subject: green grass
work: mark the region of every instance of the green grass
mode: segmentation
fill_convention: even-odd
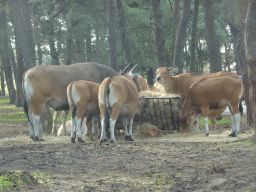
[[[70,113],[67,117],[67,120],[71,120],[71,115]],[[59,116],[57,119],[57,121],[61,121],[61,117]]]
[[[218,121],[217,119],[215,122],[217,126],[218,124],[221,125],[232,124],[232,120],[230,119],[224,119],[220,120]],[[200,125],[205,126],[205,124],[203,118],[201,118],[200,123],[199,121]],[[208,119],[208,125],[211,126],[212,125],[210,119]]]

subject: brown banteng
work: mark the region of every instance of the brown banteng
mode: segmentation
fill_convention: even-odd
[[[167,94],[168,93],[174,93],[179,94],[182,98],[184,100],[188,91],[189,87],[195,82],[205,78],[215,77],[222,76],[230,76],[234,78],[239,79],[239,76],[232,72],[228,72],[224,71],[213,73],[204,74],[192,73],[187,73],[174,76],[178,71],[178,67],[171,69],[166,67],[162,67],[157,69],[156,74],[156,81],[161,84],[162,84]]]
[[[132,126],[135,113],[140,113],[140,106],[139,95],[138,90],[133,80],[127,73],[123,75],[118,75],[104,79],[104,80],[100,86],[99,91],[99,105],[101,117],[101,127],[102,127],[101,131],[100,144],[106,140],[106,127],[110,127],[110,135],[112,143],[116,143],[115,139],[114,128],[119,115],[121,116],[125,130],[125,139],[128,140],[133,141],[132,134]],[[127,131],[127,125],[129,125],[129,131]]]
[[[213,73],[204,74],[192,73],[187,73],[174,76],[178,71],[178,67],[171,69],[166,67],[162,67],[157,69],[156,76],[156,81],[163,85],[164,89],[165,89],[166,93],[175,93],[180,95],[183,101],[185,100],[189,87],[195,82],[205,78],[215,77],[228,76],[232,77],[236,79],[240,79],[238,75],[232,72],[228,72],[224,71]],[[196,127],[200,126],[199,125],[200,115],[198,115],[197,119],[197,123]],[[241,111],[242,110],[242,106],[240,102]]]
[[[71,82],[68,87],[67,89],[67,93],[70,110],[72,114],[71,124],[71,142],[75,144],[76,131],[78,138],[78,142],[85,142],[82,138],[82,131],[81,129],[83,120],[86,115],[86,123],[87,131],[89,135],[90,138],[92,138],[92,134],[95,135],[97,134],[97,126],[100,124],[91,120],[93,120],[93,118],[97,118],[99,123],[99,113],[98,96],[99,88],[100,84],[98,83],[82,80],[78,80],[80,81]]]
[[[211,121],[212,127],[213,132],[214,132],[215,126],[215,120],[225,111],[227,107],[222,107],[224,108],[217,109],[213,109],[209,110],[209,117]],[[193,123],[194,121],[194,125],[196,128],[196,132],[198,132],[200,117],[201,119],[201,115],[200,113],[196,115],[195,113],[191,118],[191,122]]]
[[[144,91],[149,90],[149,86],[146,80],[140,75],[138,75],[138,82],[140,89],[140,91]]]
[[[30,137],[35,141],[42,141],[39,125],[43,107],[46,103],[55,110],[69,110],[67,95],[67,87],[71,82],[79,80],[86,80],[94,82],[100,83],[107,77],[112,76],[118,74],[113,69],[105,65],[98,64],[90,62],[92,63],[84,63],[68,65],[40,65],[26,71],[23,77],[23,89],[25,97],[24,110],[27,115],[29,121]]]
[[[66,135],[66,122],[69,111],[70,110],[64,110],[66,111],[57,110],[59,111],[54,111],[53,120],[52,128],[52,132],[51,135],[56,135],[56,124],[57,118],[61,112],[62,130],[63,128],[62,132],[64,132],[61,134]]]
[[[189,126],[188,120],[192,113],[198,114],[201,113],[204,118],[206,135],[208,136],[209,134],[208,122],[209,112],[210,109],[219,109],[228,106],[233,117],[233,123],[231,133],[228,135],[233,136],[237,136],[239,132],[240,122],[240,115],[239,111],[240,111],[238,107],[240,99],[243,93],[243,84],[240,79],[236,79],[232,77],[226,76],[218,77],[206,78],[196,82],[190,86],[185,100],[183,106],[180,119],[180,124],[182,127],[184,132],[188,132]]]

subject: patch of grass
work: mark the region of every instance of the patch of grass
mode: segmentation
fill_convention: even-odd
[[[0,191],[9,191],[7,190],[13,191],[12,188],[18,185],[32,185],[38,182],[26,172],[14,171],[16,172],[10,172],[0,173]]]
[[[5,98],[1,98],[0,103],[0,105],[5,105],[10,104],[10,99]]]
[[[68,114],[67,119],[67,120],[71,120],[71,114]],[[61,117],[59,117],[58,116],[57,121],[61,121]]]
[[[251,140],[247,140],[243,143],[248,147],[256,146],[255,145],[255,143]]]
[[[34,179],[35,177],[38,181],[38,183],[43,184],[50,184],[54,182],[52,181],[50,181],[50,173],[39,173],[35,172],[33,173]]]
[[[219,121],[217,120],[215,121],[216,125],[221,125],[232,124],[232,120],[230,119],[224,119],[220,120]],[[199,125],[205,126],[204,120],[202,117],[199,123],[201,124]],[[208,119],[208,125],[211,126],[212,125],[210,119]]]
[[[23,111],[20,112],[10,113],[0,115],[0,121],[6,121],[8,122],[13,121],[11,122],[16,121],[27,121],[27,118]]]

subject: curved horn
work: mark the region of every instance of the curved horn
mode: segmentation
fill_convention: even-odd
[[[137,65],[136,63],[135,65],[129,72],[130,75],[134,69]]]
[[[168,70],[172,70],[174,68],[172,67],[170,68],[168,68]]]
[[[130,63],[126,65],[127,66],[123,69],[123,73],[126,73],[127,69],[131,64],[131,61]]]

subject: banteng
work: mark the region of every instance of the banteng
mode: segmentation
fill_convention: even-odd
[[[157,69],[156,76],[156,81],[161,84],[162,84],[167,94],[168,93],[175,93],[180,95],[182,99],[182,101],[184,101],[188,92],[189,87],[195,82],[205,78],[216,77],[229,76],[239,80],[239,76],[232,72],[228,72],[224,71],[213,73],[204,74],[192,73],[187,73],[174,76],[178,71],[178,68],[171,69],[166,67],[162,67]],[[200,114],[198,114],[196,118],[197,127],[199,126]]]
[[[99,91],[99,105],[101,117],[101,127],[102,127],[100,140],[100,144],[106,140],[106,127],[110,127],[110,135],[112,143],[116,143],[115,139],[114,128],[119,115],[121,116],[124,125],[125,131],[125,139],[128,140],[133,141],[132,134],[132,126],[135,113],[140,113],[140,106],[139,95],[138,90],[134,82],[130,76],[126,73],[122,75],[116,75],[105,79],[100,86]],[[127,130],[127,126],[129,126],[129,131]]]
[[[57,110],[59,111],[54,111],[53,120],[52,128],[52,132],[51,135],[56,135],[56,126],[57,118],[61,112],[62,129],[63,135],[66,135],[66,122],[69,111],[70,110],[64,110],[66,111]]]
[[[209,134],[208,122],[209,112],[210,109],[220,109],[226,106],[228,106],[233,117],[233,123],[231,133],[228,135],[233,136],[237,136],[239,132],[240,122],[240,115],[239,111],[241,112],[238,107],[240,99],[243,93],[243,84],[241,80],[237,79],[227,76],[219,77],[206,78],[196,82],[190,86],[185,100],[183,106],[180,119],[180,124],[182,127],[184,132],[188,132],[189,126],[188,119],[193,113],[197,114],[201,113],[204,118],[206,135],[208,136]]]
[[[43,107],[46,103],[55,110],[69,110],[67,95],[67,87],[71,82],[79,80],[86,80],[94,82],[100,83],[107,77],[112,76],[118,74],[113,69],[105,65],[89,62],[91,63],[84,63],[68,65],[40,65],[26,71],[23,77],[23,89],[25,97],[24,110],[27,115],[29,123],[30,137],[35,141],[42,141],[43,139],[40,132],[39,125]]]
[[[81,129],[83,120],[86,115],[86,123],[87,131],[89,135],[90,138],[92,138],[92,134],[95,135],[97,134],[97,128],[99,124],[99,115],[98,95],[99,89],[100,84],[88,81],[82,80],[78,80],[80,81],[71,82],[68,87],[67,89],[68,103],[69,101],[70,110],[72,114],[71,131],[71,142],[75,144],[76,131],[78,138],[78,142],[85,142],[82,138],[82,131]],[[98,121],[93,120],[93,118],[94,118],[98,119]]]

